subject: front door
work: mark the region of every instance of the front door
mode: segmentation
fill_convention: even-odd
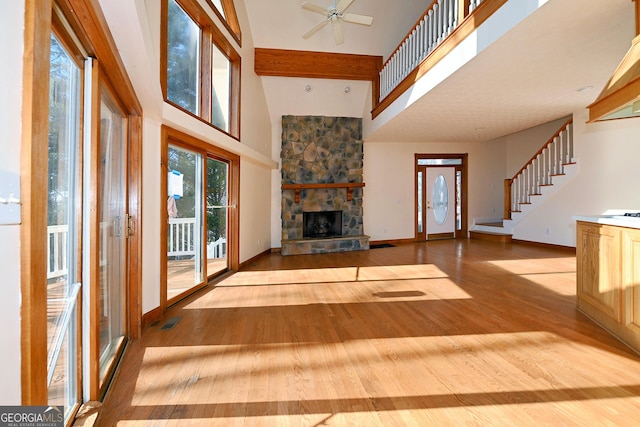
[[[463,237],[467,235],[466,190],[466,154],[415,154],[415,174],[415,201],[416,205],[415,216],[415,240],[419,241]]]
[[[451,167],[426,167],[426,174],[425,197],[426,199],[426,232],[427,240],[455,237],[455,168]]]

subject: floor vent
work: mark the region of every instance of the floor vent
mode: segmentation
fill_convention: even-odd
[[[169,318],[160,329],[163,330],[168,330],[173,328],[178,323],[181,318],[179,317],[172,317],[174,318]]]

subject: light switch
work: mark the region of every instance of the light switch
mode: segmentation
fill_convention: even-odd
[[[0,225],[7,225],[20,224],[21,221],[20,216],[20,178],[18,173],[0,170]]]

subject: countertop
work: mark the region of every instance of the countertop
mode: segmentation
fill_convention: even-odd
[[[592,215],[590,216],[586,215],[584,216],[580,215],[571,217],[573,220],[580,221],[602,224],[616,226],[638,229],[640,229],[640,217],[626,217],[622,215],[610,214],[612,215]]]

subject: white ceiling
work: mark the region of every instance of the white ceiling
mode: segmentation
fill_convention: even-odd
[[[545,5],[404,111],[380,128],[365,137],[365,141],[402,142],[461,142],[486,141],[557,119],[585,107],[595,99],[630,46],[634,33],[634,4],[628,0],[549,0]],[[374,16],[372,27],[344,23],[345,44],[335,46],[329,25],[306,41],[301,36],[323,17],[301,8],[302,0],[245,0],[253,42],[256,47],[380,55],[386,59],[431,1],[404,0],[391,3],[386,0],[355,0],[348,12]],[[367,83],[358,82],[262,77],[272,120],[276,123],[281,115],[339,115],[361,117],[371,109]],[[333,0],[310,0],[320,6],[329,6]],[[308,93],[303,89],[307,83],[313,87]],[[350,86],[350,93],[344,94],[345,86]],[[589,86],[594,88],[586,91],[577,90]]]

